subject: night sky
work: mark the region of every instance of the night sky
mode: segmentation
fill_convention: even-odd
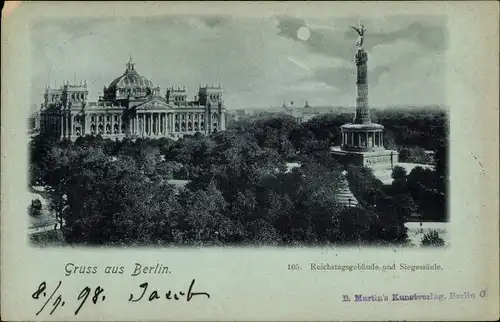
[[[42,100],[45,83],[59,87],[64,80],[87,80],[91,100],[96,100],[105,86],[123,73],[130,54],[136,65],[136,70],[162,88],[162,96],[166,85],[187,85],[190,99],[195,95],[199,84],[221,84],[225,90],[224,98],[228,109],[280,106],[285,101],[294,101],[296,106],[303,106],[306,100],[313,106],[353,106],[355,102],[355,67],[353,59],[357,34],[348,26],[358,23],[359,17],[335,19],[313,20],[283,16],[259,18],[206,17],[167,17],[143,18],[49,20],[37,22],[32,28],[33,80],[32,103],[38,105]],[[447,46],[446,20],[440,16],[397,16],[380,19],[363,19],[366,29],[364,46],[369,56],[369,104],[375,107],[398,105],[430,105],[445,104],[445,58]]]

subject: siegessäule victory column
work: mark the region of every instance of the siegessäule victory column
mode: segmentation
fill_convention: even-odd
[[[355,117],[352,123],[341,125],[342,143],[340,147],[332,147],[331,152],[341,163],[375,168],[392,168],[398,161],[398,152],[385,149],[383,143],[383,132],[384,126],[371,122],[370,113],[368,105],[368,92],[367,69],[368,56],[363,47],[364,39],[364,35],[367,30],[361,22],[359,27],[351,26],[358,35],[356,43],[357,48],[354,59],[357,69],[357,79],[356,84],[357,92]]]

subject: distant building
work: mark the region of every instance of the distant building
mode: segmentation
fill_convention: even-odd
[[[68,138],[72,140],[85,135],[100,135],[105,138],[118,139],[129,138],[133,139],[140,138],[178,137],[187,134],[201,133],[206,134],[226,129],[226,109],[223,103],[221,86],[199,86],[198,94],[193,101],[188,101],[185,87],[168,87],[163,97],[160,93],[160,88],[147,78],[142,76],[136,71],[134,62],[130,59],[123,74],[112,81],[108,86],[103,88],[103,94],[97,102],[88,102],[88,91],[86,82],[78,84],[71,84],[66,81],[62,87],[53,89],[46,86],[44,98],[40,112],[40,127],[41,133],[51,133],[61,138]]]
[[[35,132],[39,131],[40,127],[40,115],[39,111],[34,111],[36,112],[32,113],[28,119],[28,128],[31,132]]]
[[[331,107],[311,107],[307,100],[304,107],[290,108],[285,103],[281,113],[288,115],[291,115],[299,124],[306,122],[317,116],[334,112],[335,108]]]

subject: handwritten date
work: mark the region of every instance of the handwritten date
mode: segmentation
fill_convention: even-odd
[[[75,308],[74,314],[78,315],[83,306],[87,303],[92,306],[106,301],[105,289],[100,286],[93,288],[86,286],[80,291],[78,295],[74,294],[76,298],[76,303],[66,302],[63,292],[61,289],[62,282],[61,281],[52,289],[45,281],[40,283],[36,291],[32,294],[32,298],[43,303],[36,314],[37,316],[45,310],[47,306],[51,307],[49,314],[52,315],[58,308],[66,306]],[[139,285],[139,290],[135,296],[132,292],[128,298],[128,302],[151,301],[162,299],[178,301],[179,300],[191,301],[196,296],[206,298],[210,298],[210,294],[206,292],[194,292],[195,279],[192,279],[187,291],[182,291],[164,290],[161,292],[155,289],[148,290],[149,283],[145,282]]]
[[[51,315],[55,312],[58,307],[63,307],[66,303],[62,295],[59,291],[62,282],[60,281],[47,299],[47,283],[44,281],[39,285],[37,290],[32,294],[32,298],[36,300],[46,299],[40,310],[35,314],[38,315],[44,310],[46,306],[50,303],[52,304],[52,309],[49,314]],[[82,289],[77,298],[78,301],[80,301],[79,305],[73,314],[78,315],[78,314],[92,292],[92,289],[87,286]],[[94,289],[92,298],[90,303],[96,304],[105,300],[104,289],[98,286]],[[53,301],[54,296],[56,296]]]

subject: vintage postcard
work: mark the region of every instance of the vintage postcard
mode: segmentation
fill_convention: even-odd
[[[498,122],[499,66],[498,2],[210,2],[46,2],[9,3],[2,16],[1,319],[7,321],[223,321],[458,320],[499,320]]]

